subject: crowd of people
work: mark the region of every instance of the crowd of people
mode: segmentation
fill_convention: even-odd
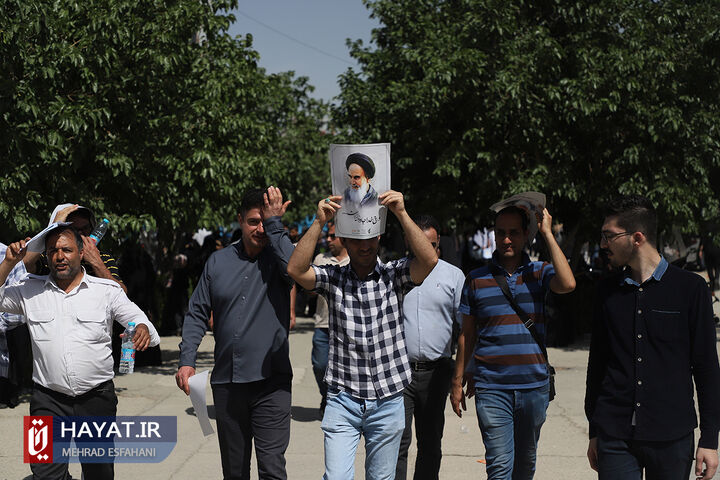
[[[461,417],[473,396],[490,479],[533,479],[538,444],[548,405],[554,395],[553,369],[548,357],[546,295],[571,293],[577,284],[547,209],[507,205],[495,213],[493,227],[480,229],[471,239],[473,267],[464,273],[456,242],[443,244],[440,225],[429,215],[410,216],[400,191],[378,193],[376,201],[392,213],[402,229],[406,253],[397,259],[381,259],[380,238],[341,237],[332,221],[345,199],[340,195],[319,199],[314,220],[300,233],[282,222],[289,205],[277,187],[245,191],[238,209],[236,233],[230,238],[205,236],[200,256],[196,245],[174,254],[162,322],[182,333],[176,383],[187,395],[201,339],[211,329],[215,342],[212,383],[223,477],[249,479],[251,450],[254,445],[260,479],[286,479],[285,454],[289,444],[292,371],[289,354],[289,331],[309,302],[314,323],[311,358],[320,397],[326,480],[354,478],[354,458],[361,437],[365,441],[367,479],[406,479],[413,432],[417,443],[414,479],[437,479],[441,468],[444,415],[448,397],[454,412]],[[656,210],[646,198],[625,195],[606,207],[599,246],[610,266],[599,283],[594,306],[585,406],[589,427],[588,460],[601,479],[688,479],[694,462],[698,478],[712,479],[718,465],[717,444],[720,427],[720,378],[710,292],[702,277],[672,265],[658,251]],[[147,252],[136,250],[120,265],[88,237],[96,221],[92,211],[72,203],[57,206],[43,237],[19,240],[0,250],[0,291],[1,331],[25,324],[32,349],[31,415],[116,415],[112,352],[113,324],[139,326],[133,342],[139,351],[160,343],[150,302],[122,280],[138,275],[132,285],[155,281],[147,276]],[[36,478],[65,478],[67,464],[30,464]],[[113,478],[113,464],[82,463],[85,478]],[[536,231],[547,252],[547,260],[532,260],[528,252]],[[698,424],[693,398],[697,390],[701,433],[696,447],[693,431]],[[8,374],[14,358],[0,355],[0,376]]]

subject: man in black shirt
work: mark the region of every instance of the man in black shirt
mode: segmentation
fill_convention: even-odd
[[[657,220],[654,208],[644,196],[619,197],[609,208],[601,232],[601,247],[606,251],[611,265],[622,270],[604,280],[599,287],[589,358],[585,407],[590,426],[589,462],[592,468],[598,471],[600,479],[641,479],[644,471],[647,479],[688,479],[691,470],[694,445],[693,431],[697,424],[693,398],[693,378],[697,387],[700,419],[700,437],[695,458],[695,474],[705,480],[713,478],[718,465],[718,432],[720,428],[720,375],[716,347],[716,338],[709,292],[702,277],[670,265],[658,252],[656,245]]]

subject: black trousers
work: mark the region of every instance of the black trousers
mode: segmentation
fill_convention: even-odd
[[[291,389],[291,376],[284,376],[255,382],[240,384],[212,384],[224,480],[236,479],[245,480],[250,478],[251,445],[254,441],[260,479],[283,480],[287,479],[284,455],[289,443],[290,433]]]
[[[403,392],[405,408],[405,429],[402,437],[396,471],[395,480],[405,480],[407,475],[408,450],[412,440],[412,422],[414,416],[415,422],[417,449],[414,480],[438,479],[442,455],[441,446],[445,419],[444,412],[453,371],[454,361],[448,357],[438,360],[433,369],[413,371],[411,382]]]
[[[111,380],[101,384],[83,395],[73,397],[47,389],[36,384],[34,388],[30,403],[30,415],[35,416],[51,415],[56,416],[115,416],[117,409],[117,397],[114,390],[114,385]],[[55,463],[53,464],[30,464],[34,479],[62,480],[71,478],[68,472],[68,463]],[[106,464],[90,463],[81,463],[83,475],[86,479],[110,480],[114,479],[114,466],[111,462]]]
[[[673,480],[689,478],[694,458],[694,436],[692,432],[679,439],[671,441],[645,441],[616,439],[599,434],[597,439],[599,480],[655,480]]]

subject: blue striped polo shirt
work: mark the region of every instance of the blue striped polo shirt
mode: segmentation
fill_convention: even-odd
[[[540,348],[511,306],[492,275],[489,265],[471,271],[467,277],[463,289],[460,310],[463,314],[474,316],[476,321],[477,339],[474,357],[476,387],[502,390],[535,388],[545,385],[548,380],[546,364]],[[519,305],[534,321],[540,337],[545,342],[544,300],[550,281],[555,274],[552,264],[545,262],[532,262],[527,254],[523,254],[523,265],[510,275],[498,263],[495,254],[491,260],[507,277],[510,291]]]

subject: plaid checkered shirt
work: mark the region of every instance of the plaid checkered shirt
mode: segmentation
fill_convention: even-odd
[[[328,367],[324,377],[329,388],[345,392],[357,398],[370,400],[386,398],[402,391],[412,378],[404,337],[401,311],[404,295],[415,286],[410,277],[409,260],[405,258],[385,264],[378,262],[373,270],[365,280],[360,280],[349,265],[313,266],[316,277],[315,291],[324,296],[328,300],[330,341]]]

